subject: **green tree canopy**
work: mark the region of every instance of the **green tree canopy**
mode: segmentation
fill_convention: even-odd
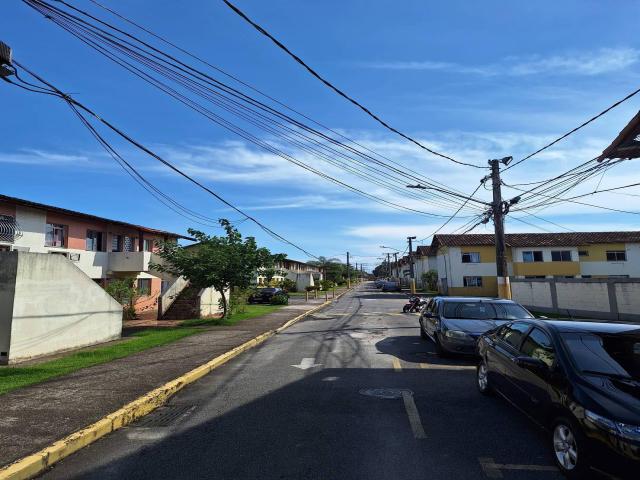
[[[222,297],[222,304],[224,317],[228,312],[228,302],[226,296],[226,292],[233,287],[248,288],[257,270],[263,268],[272,268],[274,264],[274,256],[265,248],[259,248],[254,238],[250,237],[243,238],[239,231],[233,227],[229,221],[221,218],[219,222],[225,231],[225,236],[210,236],[200,231],[192,229],[188,230],[189,234],[195,238],[198,243],[189,247],[183,247],[174,242],[160,242],[158,255],[163,259],[163,263],[151,264],[150,267],[157,271],[185,277],[194,288],[214,288]]]

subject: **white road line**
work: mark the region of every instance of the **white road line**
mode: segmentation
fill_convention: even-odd
[[[481,465],[483,471],[488,478],[503,478],[502,471],[503,470],[532,471],[557,471],[556,466],[540,465],[514,464],[501,464],[495,463],[494,459],[489,457],[482,457],[478,459]]]
[[[413,398],[413,395],[409,392],[403,390],[402,395],[403,401],[414,436],[417,439],[422,439],[426,438],[426,434],[423,427],[420,416]]]

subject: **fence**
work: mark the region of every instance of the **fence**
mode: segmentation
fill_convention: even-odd
[[[640,321],[640,278],[624,278],[590,279],[581,278],[569,279],[557,279],[511,279],[512,295],[513,299],[531,309],[542,312],[553,313],[574,317],[580,317],[610,320],[617,320]]]

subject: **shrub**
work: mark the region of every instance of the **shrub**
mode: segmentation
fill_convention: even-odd
[[[135,286],[135,278],[131,277],[126,278],[109,280],[104,290],[111,295],[115,300],[123,306],[123,318],[127,320],[137,319],[137,314],[134,305],[138,298],[138,292]]]
[[[290,279],[284,278],[286,279],[281,280],[279,284],[279,287],[288,292],[296,292],[297,290],[297,286],[296,282]]]
[[[254,291],[251,289],[242,289],[234,287],[231,292],[229,300],[229,310],[231,314],[238,313],[244,313],[246,310],[246,306],[248,302],[248,296]]]
[[[429,290],[433,291],[437,290],[438,285],[438,271],[432,269],[422,274],[423,285]]]
[[[330,280],[322,280],[320,283],[321,286],[323,290],[329,290],[335,287],[336,286],[334,282]]]
[[[283,294],[276,294],[271,298],[271,302],[269,302],[273,305],[286,305],[289,303],[289,299],[287,295]]]
[[[309,292],[312,292],[318,289],[318,287],[314,285],[315,286],[309,286],[305,287],[305,290]]]

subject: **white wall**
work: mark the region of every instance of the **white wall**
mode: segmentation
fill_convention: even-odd
[[[600,312],[610,312],[610,307],[607,282],[587,282],[583,283],[573,282],[563,282],[559,280],[556,281],[557,299],[557,305],[559,309],[565,309],[586,310]]]
[[[458,247],[450,247],[446,260],[448,273],[448,282],[450,287],[464,287],[464,282],[463,277],[468,276],[496,276],[497,274],[495,263],[484,262],[478,263],[462,263],[462,250]],[[437,263],[440,267],[440,262]]]
[[[63,256],[37,253],[13,252],[2,255],[18,255],[17,267],[13,282],[15,288],[11,320],[10,343],[8,361],[12,362],[63,350],[91,345],[119,338],[122,327],[122,307],[98,285]],[[0,285],[6,291],[7,285]]]
[[[46,212],[43,210],[17,206],[16,209],[16,221],[23,236],[16,238],[14,245],[20,247],[25,247],[29,249],[29,252],[45,252],[46,248],[44,246],[45,242]]]
[[[512,298],[513,300],[521,304],[528,306],[535,306],[539,307],[552,308],[553,304],[551,292],[551,287],[549,282],[511,282]]]
[[[628,314],[640,314],[640,282],[636,283],[626,282],[624,283],[617,283],[615,286],[615,292],[617,303],[619,313]]]

